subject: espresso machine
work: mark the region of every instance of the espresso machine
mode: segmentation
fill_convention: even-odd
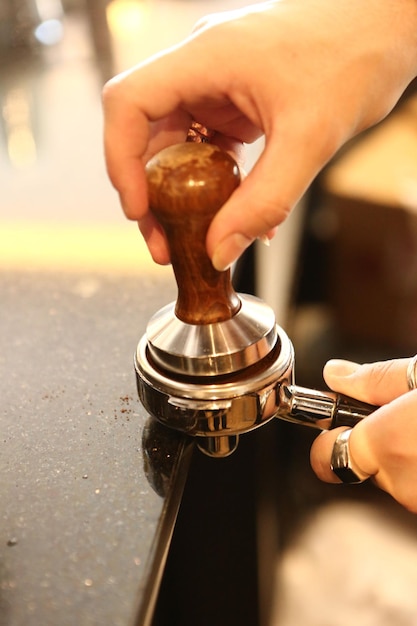
[[[277,418],[323,430],[345,425],[352,426],[376,408],[340,394],[297,386],[295,382],[293,345],[285,332],[276,322],[273,310],[261,300],[251,295],[236,293],[232,285],[230,269],[220,273],[213,268],[205,247],[206,234],[213,217],[240,183],[239,169],[233,158],[215,145],[205,142],[189,142],[165,148],[146,165],[150,208],[164,229],[169,244],[172,264],[178,288],[178,299],[156,312],[150,320],[136,350],[135,365],[139,397],[149,414],[168,427],[194,437],[200,450],[212,457],[225,457],[237,448],[239,436]]]

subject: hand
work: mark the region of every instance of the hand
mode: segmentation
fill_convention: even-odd
[[[350,436],[349,443],[350,454],[356,466],[365,473],[371,475],[378,486],[389,493],[406,508],[417,514],[417,390],[408,391],[406,374],[409,358],[361,365],[341,360],[329,361],[324,369],[324,378],[329,387],[333,390],[381,407],[354,427]],[[340,482],[330,468],[330,459],[335,439],[343,428],[338,428],[331,431],[323,432],[314,442],[311,451],[311,464],[318,477],[325,482],[334,483]]]
[[[148,211],[144,165],[151,156],[167,145],[183,141],[192,118],[217,132],[216,142],[238,156],[243,142],[250,142],[265,134],[265,149],[252,171],[214,219],[207,236],[207,249],[215,267],[220,270],[229,266],[257,236],[271,236],[324,165],[348,139],[386,116],[417,72],[417,4],[415,0],[305,0],[276,0],[209,17],[181,44],[152,58],[109,82],[103,92],[105,123],[105,150],[109,177],[118,191],[127,217],[137,220],[155,261],[169,263],[169,252],[161,229]]]

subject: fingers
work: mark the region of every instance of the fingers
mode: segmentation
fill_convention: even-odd
[[[151,213],[147,213],[142,219],[138,221],[139,228],[142,235],[147,243],[148,248],[155,262],[162,265],[166,265],[170,263],[170,259],[169,248],[165,234],[161,226],[160,225]]]
[[[192,118],[216,131],[214,143],[234,142],[232,149],[239,159],[239,143],[250,142],[266,132],[266,148],[252,172],[219,213],[208,233],[207,248],[214,265],[221,270],[229,266],[256,237],[267,234],[271,236],[276,226],[282,222],[326,160],[322,158],[322,120],[315,120],[313,129],[304,111],[291,114],[293,107],[278,94],[279,85],[264,70],[264,57],[254,58],[253,53],[233,40],[254,32],[248,21],[244,18],[237,29],[234,25],[221,26],[217,29],[203,27],[185,42],[124,74],[106,86],[103,97],[105,116],[105,147],[107,168],[111,181],[118,191],[124,211],[128,217],[140,221],[141,232],[154,234],[148,244],[155,259],[167,259],[168,253],[154,223],[146,217],[147,205],[144,163],[152,154],[169,144],[183,141]],[[255,31],[262,49],[263,33],[271,18],[267,10],[255,12],[259,24]],[[212,68],[222,66],[222,72],[207,71],[202,81],[201,67]],[[305,137],[307,132],[312,139],[306,144]],[[233,64],[224,62],[232,57]]]
[[[355,398],[359,400],[380,406],[389,402],[408,391],[407,376],[407,369],[410,359],[405,357],[404,359],[389,360],[372,363],[359,364],[348,361],[335,359],[328,362],[325,367],[323,373],[326,384],[333,390]]]
[[[322,481],[330,483],[340,483],[341,481],[331,469],[331,459],[334,446],[337,438],[340,433],[346,429],[344,426],[330,431],[323,431],[314,442],[311,448],[310,457],[310,462],[313,469],[316,474]],[[349,440],[349,452],[355,467],[356,467],[363,473],[370,476],[374,476],[378,471],[378,464],[373,452],[369,445],[368,439],[357,425],[352,431]]]
[[[417,512],[417,484],[415,480],[417,469],[417,452],[415,442],[417,438],[417,390],[404,394],[376,411],[354,427],[351,432],[349,442],[349,450],[352,463],[365,473],[371,475],[377,486],[386,491],[402,505],[413,512]],[[333,448],[336,438],[343,428],[322,433],[313,443],[310,455],[311,466],[318,477],[325,482],[334,483],[340,482],[330,467]]]
[[[169,257],[166,241],[160,228],[148,213],[147,186],[144,166],[153,155],[167,146],[185,141],[192,118],[216,130],[213,143],[230,153],[241,166],[244,156],[243,141],[251,141],[259,136],[261,131],[245,118],[226,97],[222,91],[218,93],[209,73],[201,81],[201,66],[207,65],[200,53],[201,46],[191,38],[178,46],[155,57],[110,81],[103,90],[103,105],[105,117],[104,142],[107,171],[113,185],[118,192],[123,210],[129,219],[137,220],[155,261],[165,263]],[[212,64],[212,46],[206,45],[207,50]],[[198,47],[194,54],[189,48]]]
[[[380,486],[387,488],[380,475],[380,471],[388,456],[384,459],[381,447],[388,448],[385,452],[390,455],[389,444],[400,432],[399,418],[395,422],[399,429],[397,433],[392,423],[391,416],[395,419],[396,411],[402,410],[397,399],[409,391],[407,379],[407,368],[410,362],[408,358],[372,363],[360,364],[344,360],[333,360],[328,362],[324,369],[324,378],[329,387],[338,392],[382,407],[355,426],[350,437],[349,444],[351,455],[360,470],[368,474],[379,475]],[[330,460],[335,440],[342,429],[322,433],[316,440],[311,448],[311,464],[318,477],[327,482],[340,482],[330,468]]]
[[[108,82],[103,91],[103,105],[105,118],[104,143],[107,169],[111,182],[118,191],[124,211],[129,219],[140,219],[147,211],[146,183],[144,173],[144,164],[153,154],[167,145],[184,140],[190,121],[190,115],[177,109],[178,102],[175,91],[169,88],[167,79],[168,71],[165,67],[170,64],[170,58],[168,54],[165,59],[151,61],[119,76]]]

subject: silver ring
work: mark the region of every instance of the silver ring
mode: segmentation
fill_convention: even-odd
[[[349,450],[349,440],[352,429],[347,429],[338,435],[336,439],[333,447],[330,466],[332,470],[341,481],[346,484],[358,484],[363,482],[371,476],[363,472],[355,465],[351,458]]]
[[[408,389],[411,391],[417,388],[417,355],[416,355],[410,359],[407,369],[407,379]]]

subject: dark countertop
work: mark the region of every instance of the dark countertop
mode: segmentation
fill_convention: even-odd
[[[179,435],[154,430],[137,398],[133,365],[133,351],[150,315],[174,294],[172,284],[161,279],[90,273],[77,274],[18,272],[0,273],[0,318],[1,340],[0,365],[0,422],[1,426],[0,483],[0,624],[10,626],[130,625],[138,610],[147,607],[164,558],[187,471],[190,447]]]

